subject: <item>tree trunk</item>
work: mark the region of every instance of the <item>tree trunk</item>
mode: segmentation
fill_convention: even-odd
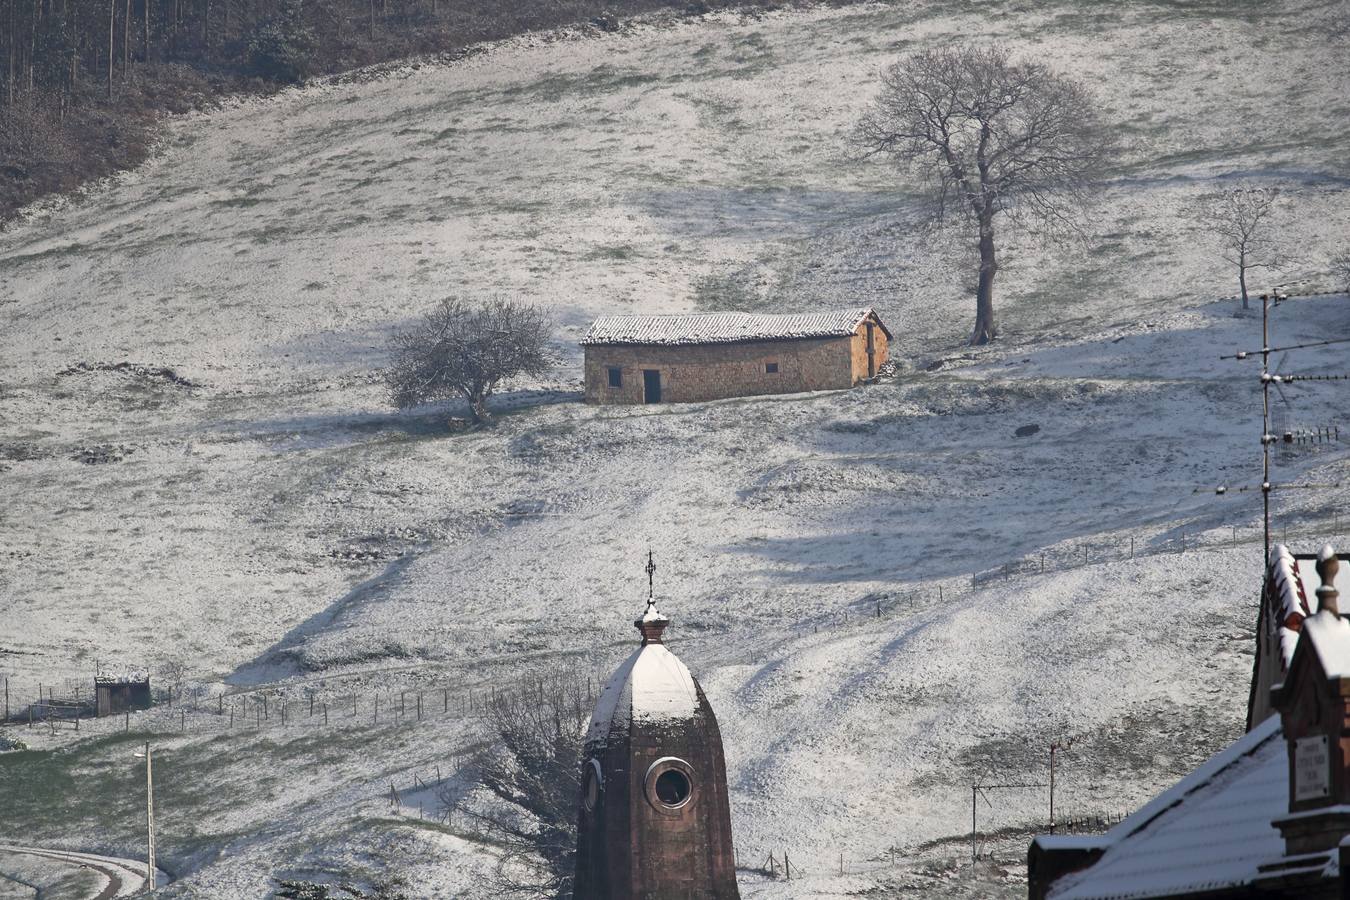
[[[979,230],[980,269],[977,291],[977,305],[976,322],[969,342],[971,346],[984,345],[996,338],[997,332],[993,304],[993,286],[998,267],[995,249],[992,215],[985,214],[980,217]]]
[[[109,45],[107,69],[107,96],[110,101],[113,96],[113,84],[115,53],[114,49],[116,0],[110,0],[109,7]]]
[[[486,424],[490,422],[491,418],[491,414],[487,406],[487,399],[486,395],[481,394],[469,397],[469,408],[471,416],[476,424]]]
[[[1249,309],[1249,299],[1245,276],[1247,266],[1245,262],[1245,253],[1239,256],[1239,278],[1242,307],[1245,310]]]
[[[124,12],[123,47],[123,77],[124,81],[129,80],[130,74],[130,45],[132,10],[132,0],[126,0]]]
[[[151,0],[144,0],[143,32],[144,54],[144,62],[148,65],[150,61],[151,55],[150,35],[151,27]]]

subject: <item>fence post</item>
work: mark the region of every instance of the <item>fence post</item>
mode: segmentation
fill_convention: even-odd
[[[443,713],[448,713],[448,687],[443,690]]]
[[[419,721],[422,719],[422,697],[420,691],[417,695],[417,717]]]
[[[1130,559],[1134,559],[1135,553],[1135,540],[1132,535],[1130,538]]]

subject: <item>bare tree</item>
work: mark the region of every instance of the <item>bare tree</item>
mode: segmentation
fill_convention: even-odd
[[[1279,188],[1257,188],[1244,185],[1206,196],[1201,200],[1196,216],[1198,222],[1211,231],[1224,259],[1236,267],[1243,309],[1249,308],[1247,273],[1252,269],[1277,267],[1284,262],[1285,251],[1273,221],[1279,197]]]
[[[393,338],[394,360],[386,376],[393,402],[401,408],[457,397],[465,398],[476,423],[490,420],[487,401],[501,381],[521,374],[541,375],[555,364],[547,349],[551,322],[538,306],[497,299],[477,306],[450,297],[443,301],[420,322]]]
[[[1342,291],[1350,295],[1350,251],[1341,255],[1332,261],[1333,290]]]
[[[469,770],[478,789],[464,793],[461,785],[449,783],[440,791],[441,804],[466,816],[504,849],[496,871],[498,894],[536,898],[570,898],[574,869],[584,728],[594,701],[585,684],[573,674],[555,674],[542,677],[517,693],[497,693],[486,704],[479,720],[484,745]]]
[[[172,659],[159,666],[159,675],[166,681],[166,687],[172,700],[181,702],[183,685],[188,674],[188,667],[181,659]]]
[[[979,253],[979,276],[976,292],[976,321],[969,343],[985,344],[997,335],[992,289],[997,272],[996,225],[1003,213],[1051,234],[1078,233],[1080,215],[1088,199],[1090,182],[1102,170],[1108,143],[1098,121],[1098,103],[1081,83],[1056,73],[1039,62],[1014,62],[1005,48],[994,46],[927,50],[908,56],[884,70],[881,90],[857,126],[854,140],[865,156],[887,155],[903,170],[919,175],[930,186],[939,218],[956,211],[971,228]]]

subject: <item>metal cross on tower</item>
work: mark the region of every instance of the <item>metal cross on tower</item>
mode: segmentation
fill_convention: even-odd
[[[656,570],[653,554],[649,547],[648,560],[645,569],[649,579],[649,592],[648,607],[654,606],[654,574]]]

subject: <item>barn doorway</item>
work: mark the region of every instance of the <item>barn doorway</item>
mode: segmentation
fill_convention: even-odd
[[[644,388],[644,398],[643,402],[648,404],[661,402],[661,393],[660,374],[658,370],[643,370]]]
[[[873,322],[869,321],[866,324],[866,349],[868,365],[868,378],[876,377],[877,372],[875,358],[875,336],[874,331],[875,327]]]

